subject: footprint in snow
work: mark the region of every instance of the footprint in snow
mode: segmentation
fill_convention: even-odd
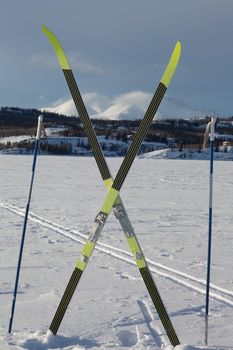
[[[137,339],[137,334],[131,331],[126,330],[122,330],[117,333],[117,336],[119,340],[121,346],[130,347],[131,347],[137,344],[138,338]]]
[[[47,334],[43,334],[39,331],[36,332],[24,338],[24,339],[20,341],[20,344],[15,344],[13,345],[19,345],[23,348],[27,349],[28,350],[42,350],[55,349],[59,349],[61,350],[71,346],[79,346],[86,349],[90,349],[94,347],[98,347],[99,345],[96,341],[89,339],[81,339],[78,337],[71,337],[57,336],[59,335],[54,336],[49,330]],[[11,344],[13,344],[13,343],[11,340]]]

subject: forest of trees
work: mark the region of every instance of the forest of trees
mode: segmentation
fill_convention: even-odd
[[[43,114],[45,127],[53,127],[64,126],[64,130],[60,132],[60,136],[67,137],[74,137],[72,136],[82,137],[86,136],[82,125],[79,118],[75,117],[69,117],[48,112],[42,112],[36,109],[28,109],[13,107],[2,107],[0,110],[0,137],[16,136],[23,135],[35,135],[37,126],[38,115]],[[210,119],[210,117],[191,120],[177,119],[157,120],[153,122],[146,137],[146,141],[151,142],[158,142],[168,144],[173,140],[174,147],[181,149],[185,147],[195,148],[199,149],[203,141],[203,135],[207,124]],[[135,133],[140,123],[140,120],[107,120],[95,119],[92,121],[97,135],[104,135],[106,139],[113,138],[126,142],[133,139]],[[216,123],[216,130],[218,134],[233,135],[233,117],[229,118],[223,118]],[[69,153],[69,147],[60,146],[50,145],[48,150],[52,153],[60,153],[62,154]],[[30,147],[32,146],[20,144],[20,147]],[[217,145],[221,144],[222,140],[219,137]],[[2,145],[1,148],[6,147]]]

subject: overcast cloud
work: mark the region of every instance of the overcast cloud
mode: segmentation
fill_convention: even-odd
[[[232,115],[233,47],[233,0],[227,0],[120,0],[42,0],[38,1],[26,0],[0,0],[0,106],[13,106],[36,107],[53,105],[56,100],[70,98],[64,79],[52,50],[40,27],[43,24],[50,28],[59,39],[67,53],[82,94],[92,93],[112,97],[136,91],[143,91],[151,94],[155,89],[174,46],[178,39],[182,41],[183,51],[179,67],[169,90],[169,95],[184,100],[200,109],[215,111],[220,114]]]

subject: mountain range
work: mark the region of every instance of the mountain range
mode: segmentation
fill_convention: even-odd
[[[122,120],[126,119],[129,120],[140,119],[143,117],[152,97],[152,95],[148,93],[139,91],[119,95],[116,97],[112,98],[96,93],[88,93],[83,95],[83,99],[89,114],[91,118],[97,118],[109,120]],[[191,106],[183,100],[165,95],[163,100],[156,115],[158,119],[169,119],[171,118],[176,119],[180,118],[185,119],[189,119],[200,118],[213,115],[213,112],[203,111]],[[40,109],[69,116],[76,116],[78,115],[72,99],[60,102],[51,107]]]

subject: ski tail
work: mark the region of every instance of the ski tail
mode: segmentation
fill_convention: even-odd
[[[163,326],[170,341],[173,346],[179,345],[180,343],[174,328],[166,310],[165,306],[161,298],[158,290],[146,261],[143,253],[136,236],[130,223],[128,222],[126,213],[123,205],[119,204],[113,208],[114,213],[117,218],[121,220],[122,227],[124,228],[124,232],[128,232],[126,234],[128,245],[133,255],[140,273],[143,279],[145,285],[151,298]]]
[[[173,346],[176,346],[180,344],[180,342],[175,331],[170,319],[164,306],[158,290],[155,284],[149,268],[147,266],[139,269],[140,272],[151,298],[156,309],[158,313],[160,319],[162,323],[168,337],[170,341]]]
[[[67,285],[66,289],[60,302],[56,312],[49,328],[51,332],[55,335],[56,335],[64,316],[68,306],[70,302],[78,283],[81,277],[83,271],[76,267],[75,268]]]

